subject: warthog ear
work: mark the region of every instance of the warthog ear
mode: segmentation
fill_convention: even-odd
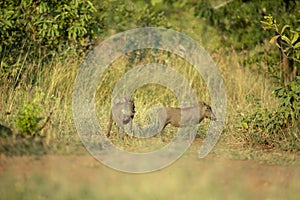
[[[207,103],[203,102],[203,105],[207,107],[210,107]]]
[[[132,97],[130,95],[126,94],[125,96],[124,94],[123,101],[127,102],[132,101],[133,101]]]
[[[210,105],[202,101],[202,102],[199,103],[199,105],[200,105],[204,107],[205,107],[206,110],[212,110]]]

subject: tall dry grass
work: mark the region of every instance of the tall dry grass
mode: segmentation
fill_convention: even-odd
[[[20,132],[19,128],[16,124],[19,110],[21,109],[35,99],[37,99],[37,106],[41,106],[41,111],[38,116],[41,118],[40,125],[41,125],[46,121],[47,117],[51,117],[49,121],[40,133],[43,145],[50,151],[61,152],[56,150],[64,148],[64,152],[71,148],[75,145],[80,146],[80,141],[73,124],[71,105],[72,101],[72,97],[73,83],[75,79],[77,71],[81,63],[82,59],[75,56],[70,56],[63,59],[57,57],[53,59],[45,64],[38,60],[32,60],[26,59],[26,56],[20,55],[18,59],[22,62],[22,66],[18,68],[16,66],[16,75],[8,77],[4,80],[1,81],[0,89],[0,124],[4,125],[12,129],[14,135],[18,135]],[[2,138],[1,146],[7,145],[2,143],[8,143],[6,148],[12,148],[19,143],[18,138],[14,137],[12,138]],[[20,151],[27,151],[25,148]]]
[[[84,57],[66,56],[63,60],[59,58],[54,59],[45,66],[38,61],[33,62],[26,59],[26,54],[19,57],[21,65],[15,76],[2,82],[0,94],[0,117],[1,123],[10,127],[16,132],[18,131],[14,121],[19,109],[35,97],[39,95],[39,101],[42,106],[42,110],[41,117],[45,118],[52,112],[50,123],[42,131],[42,135],[46,135],[46,144],[50,144],[54,147],[61,148],[72,149],[72,146],[80,146],[81,144],[74,125],[72,115],[72,94],[74,81],[76,77],[77,72]],[[217,66],[223,78],[226,90],[227,108],[226,126],[220,139],[229,145],[239,145],[242,141],[236,128],[240,116],[246,115],[255,111],[255,106],[246,98],[249,96],[259,99],[263,108],[274,109],[277,103],[271,94],[272,83],[266,74],[266,66],[242,66],[240,60],[244,56],[232,50],[219,49],[212,51],[211,55]],[[129,61],[128,56],[124,56],[118,59],[109,66],[104,73],[95,94],[95,103],[100,125],[105,132],[109,119],[111,95],[115,84],[128,71],[140,65],[155,62],[166,65],[180,73],[189,81],[197,96],[198,100],[203,100],[210,103],[210,97],[205,83],[192,66],[180,57],[175,55],[169,55],[164,52],[160,52],[153,54],[147,51],[147,56],[140,60]],[[141,125],[149,124],[149,109],[155,104],[159,104],[169,106],[179,106],[174,94],[168,89],[158,85],[147,85],[136,90],[132,95],[135,101],[137,111],[134,122]],[[120,141],[117,136],[112,138],[116,144],[125,145],[127,149],[134,150],[139,147],[141,151],[146,151],[155,148],[159,148],[164,145],[158,138],[144,140],[133,138],[129,138],[125,141]],[[205,137],[205,132],[209,126],[209,121],[204,121],[199,128],[199,133],[200,137]],[[174,135],[177,130],[169,126],[164,133],[169,141]],[[112,135],[117,135],[117,129],[114,125]],[[15,88],[14,82],[19,82]]]

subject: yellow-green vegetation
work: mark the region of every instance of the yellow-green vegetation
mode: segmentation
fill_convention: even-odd
[[[284,2],[263,4],[269,13],[276,17],[280,11],[286,16],[286,21],[280,21],[290,25],[289,33],[279,30],[280,34],[274,39],[272,33],[261,28],[268,23],[269,29],[276,26],[284,27],[284,23],[277,26],[277,22],[265,21],[261,23],[265,19],[255,15],[252,10],[258,6],[254,0],[248,4],[241,1],[228,2],[221,7],[214,8],[221,1],[215,1],[209,10],[199,9],[203,2],[188,2],[158,1],[147,3],[141,1],[133,2],[107,0],[101,3],[91,1],[58,1],[54,4],[25,1],[19,6],[26,8],[28,12],[17,11],[20,16],[10,14],[16,9],[17,4],[12,0],[1,4],[1,10],[5,20],[0,27],[5,33],[1,35],[1,41],[7,41],[1,46],[0,87],[0,124],[12,129],[12,137],[1,133],[0,152],[11,155],[22,154],[67,153],[81,153],[83,149],[72,120],[72,90],[77,71],[88,52],[96,45],[111,34],[131,28],[145,26],[156,26],[169,27],[187,34],[207,49],[219,69],[225,83],[227,102],[227,114],[226,123],[219,144],[224,147],[271,149],[298,152],[300,148],[299,117],[299,31],[295,13],[299,12],[299,3],[295,3],[296,7],[288,6],[275,13],[275,6],[284,6]],[[164,64],[174,69],[188,79],[199,100],[210,102],[209,94],[205,83],[192,66],[179,56],[161,51],[146,50],[122,56],[106,68],[95,95],[95,103],[100,125],[105,132],[109,119],[111,94],[115,84],[123,74],[137,66],[153,62]],[[145,126],[149,121],[148,112],[152,105],[157,104],[172,106],[179,106],[172,91],[157,85],[148,85],[137,89],[133,95],[137,111],[134,122]],[[159,137],[146,139],[127,137],[121,141],[116,125],[114,126],[111,141],[123,148],[138,152],[147,152],[166,145]],[[296,69],[295,76],[282,83],[280,55],[277,48],[284,50],[288,55],[288,60],[292,62],[291,69]],[[203,139],[210,121],[205,121],[199,126],[198,136]],[[165,131],[165,141],[170,141],[176,132],[176,128],[168,127]],[[279,48],[268,43],[270,39],[274,45],[280,37],[286,45]],[[22,20],[27,20],[29,25],[25,27],[21,26]],[[19,39],[14,39],[6,32],[13,32]],[[239,10],[229,17],[227,13],[235,9]],[[245,15],[241,9],[245,9],[246,5],[250,5]],[[29,17],[35,10],[37,15],[33,18]],[[265,11],[262,7],[260,12],[263,16]],[[23,31],[29,31],[28,33],[19,35]],[[255,35],[250,34],[255,29]],[[16,30],[13,26],[20,26]],[[65,22],[75,21],[70,24]]]
[[[124,0],[46,0],[6,0],[0,2],[0,199],[299,199],[300,157],[300,75],[300,49],[299,24],[300,2],[292,0],[261,1],[255,0],[203,0],[199,1],[175,0],[128,1]],[[191,37],[207,50],[218,68],[223,79],[226,92],[227,111],[224,129],[217,144],[209,155],[203,159],[198,159],[198,153],[205,137],[210,121],[205,119],[198,127],[197,137],[184,154],[174,164],[154,172],[142,174],[130,174],[116,171],[99,162],[89,154],[83,145],[75,128],[72,110],[73,86],[80,66],[90,51],[102,41],[115,34],[132,28],[149,26],[171,28]],[[126,54],[117,59],[106,68],[95,92],[94,102],[101,131],[106,132],[110,113],[112,92],[116,84],[125,73],[144,64],[157,63],[165,65],[180,73],[189,81],[198,99],[210,103],[211,99],[206,84],[193,66],[181,57],[161,50],[144,49]],[[149,109],[156,104],[178,107],[179,103],[172,91],[159,85],[149,84],[137,89],[132,95],[135,101],[136,113],[133,121],[139,125],[146,125],[150,122]],[[122,137],[123,132],[114,124],[109,139],[118,147],[133,152],[150,152],[166,146],[174,137],[179,129],[168,125],[161,136],[143,139],[126,135]]]

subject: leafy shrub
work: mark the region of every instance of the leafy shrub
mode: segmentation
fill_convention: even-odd
[[[271,112],[261,108],[260,104],[256,102],[257,110],[255,113],[241,117],[240,125],[242,131],[245,135],[246,142],[251,145],[261,145],[291,151],[300,151],[300,73],[299,60],[300,48],[298,40],[299,40],[299,35],[298,31],[293,31],[292,28],[290,34],[286,34],[285,31],[290,25],[285,25],[281,30],[278,25],[270,15],[265,22],[262,23],[269,28],[275,29],[275,36],[269,41],[272,43],[284,41],[284,45],[277,44],[277,46],[280,50],[281,58],[282,60],[282,55],[286,56],[287,60],[292,62],[294,71],[295,78],[283,82],[282,79],[285,79],[285,73],[280,73],[282,65],[278,68],[271,66],[269,68],[271,73],[275,79],[278,86],[273,88],[273,93],[278,100],[279,105],[276,111]],[[279,41],[276,39],[281,38]]]
[[[48,48],[62,48],[66,43],[70,42],[83,45],[86,39],[93,39],[97,31],[97,25],[95,17],[94,18],[95,9],[93,5],[90,1],[76,0],[69,1],[67,0],[53,0],[49,1],[25,0],[19,1],[9,0],[7,1],[1,1],[0,4],[1,21],[0,26],[0,34],[1,43],[0,50],[15,48],[19,48],[23,41],[30,41],[36,44],[45,46]]]
[[[292,151],[300,151],[300,115],[299,117],[300,109],[300,90],[299,83],[291,82],[289,85],[281,88],[277,88],[274,90],[276,95],[280,101],[280,104],[278,108],[275,112],[271,112],[257,105],[257,110],[255,113],[245,116],[241,117],[240,123],[240,127],[239,131],[244,134],[244,138],[246,143],[252,146],[259,146],[271,148],[275,148],[283,150]]]
[[[165,17],[164,12],[160,11],[156,11],[155,9],[144,2],[139,4],[134,4],[133,2],[124,0],[107,0],[103,1],[94,1],[95,6],[98,11],[97,14],[100,18],[104,16],[103,20],[104,26],[104,34],[112,33],[111,31],[115,32],[119,32],[128,30],[133,28],[154,26],[159,27],[168,27],[166,18]]]
[[[52,0],[48,1],[30,0],[14,1],[16,0],[9,0],[0,2],[0,79],[13,79],[17,72],[21,75],[26,69],[25,62],[38,62],[40,67],[43,62],[47,62],[55,55],[69,49],[76,49],[74,50],[84,49],[95,38],[101,24],[102,18],[96,18],[95,14],[96,10],[90,1],[78,0]]]
[[[19,112],[17,113],[16,120],[16,125],[21,135],[26,136],[35,136],[41,129],[41,125],[40,127],[39,123],[42,118],[41,117],[41,103],[40,105],[37,101],[37,98],[35,98],[27,104],[20,108]]]
[[[229,1],[221,6],[213,6],[205,0],[195,3],[195,15],[205,20],[208,24],[217,28],[220,32],[223,38],[224,45],[232,46],[238,49],[249,49],[262,42],[266,38],[272,34],[267,32],[262,32],[260,21],[263,20],[263,17],[270,14],[281,19],[284,23],[288,23],[292,24],[297,22],[297,6],[299,9],[299,2],[280,0],[276,1],[262,0],[264,1],[256,0],[241,0]]]
[[[276,44],[280,52],[280,61],[281,65],[278,71],[280,71],[281,81],[286,84],[290,81],[295,79],[300,70],[300,29],[296,27],[296,29],[289,25],[280,26],[275,19],[271,16],[265,16],[265,20],[260,22],[265,26],[263,28],[266,30],[271,30],[275,32],[275,36],[272,37],[270,41],[271,44]]]

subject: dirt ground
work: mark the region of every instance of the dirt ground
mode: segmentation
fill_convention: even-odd
[[[245,161],[230,160],[209,156],[200,160],[195,152],[189,152],[182,157],[172,165],[168,167],[155,172],[143,174],[129,174],[116,171],[105,166],[88,154],[84,155],[70,155],[64,156],[54,155],[50,155],[39,157],[7,157],[1,154],[0,161],[0,199],[202,199],[300,199],[300,167],[268,165],[249,160]]]

